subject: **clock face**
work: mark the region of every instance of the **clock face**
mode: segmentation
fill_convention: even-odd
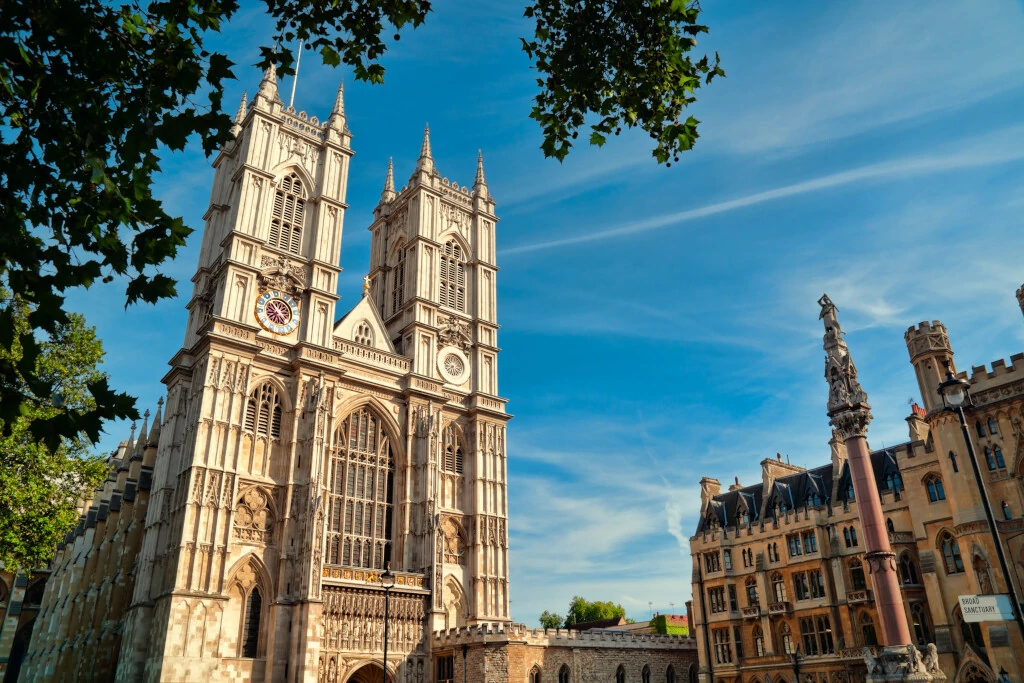
[[[270,290],[262,293],[256,301],[255,314],[258,321],[264,329],[277,334],[289,334],[297,328],[299,321],[299,311],[297,303],[289,294],[276,290]]]

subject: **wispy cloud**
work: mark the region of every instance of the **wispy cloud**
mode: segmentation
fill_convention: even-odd
[[[604,240],[656,230],[773,201],[855,184],[893,179],[906,179],[956,170],[964,170],[1006,163],[1024,158],[1024,126],[1014,126],[998,133],[966,141],[947,154],[914,156],[872,164],[811,179],[688,210],[655,216],[618,227],[599,230],[561,239],[541,241],[507,248],[499,252],[503,256],[527,253]]]

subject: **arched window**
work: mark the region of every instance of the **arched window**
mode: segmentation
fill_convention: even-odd
[[[852,477],[848,484],[846,493],[846,497],[847,501],[851,502],[855,501],[855,491],[854,486],[852,482]]]
[[[331,487],[327,563],[369,568],[383,569],[390,558],[390,544],[392,536],[392,506],[394,466],[393,453],[381,419],[365,406],[350,414],[339,427],[331,452],[329,479]]]
[[[444,431],[444,440],[445,450],[443,466],[444,471],[457,474],[463,474],[463,469],[464,457],[462,444],[453,425],[449,424]]]
[[[800,623],[801,636],[803,643],[805,655],[818,655],[817,639],[815,631],[813,618],[801,618]]]
[[[939,546],[942,552],[945,568],[947,574],[955,574],[964,572],[964,566],[957,541],[953,537],[947,530],[939,536]]]
[[[862,564],[859,559],[851,559],[848,565],[850,574],[852,590],[859,591],[866,590],[866,583],[865,576]]]
[[[988,595],[994,592],[987,562],[981,556],[975,555],[973,561],[973,569],[976,576],[980,593]]]
[[[242,657],[249,658],[254,658],[258,656],[258,651],[262,606],[262,598],[259,586],[254,586],[246,599],[243,617],[242,652]]]
[[[757,657],[761,657],[765,656],[765,648],[763,631],[760,626],[754,626],[752,633],[752,638],[754,645],[755,652]]]
[[[620,664],[617,668],[615,675],[615,679],[616,683],[625,683],[626,678],[624,666]]]
[[[845,545],[848,548],[852,547],[850,532],[850,528],[844,528],[843,533]]]
[[[891,518],[886,519],[886,527],[888,532],[891,533],[895,533],[895,531],[894,524]]]
[[[933,642],[926,608],[924,603],[911,603],[911,612],[914,635],[916,641],[919,647],[926,647],[929,642]]]
[[[994,448],[994,458],[997,469],[1003,469],[1006,467],[1004,458],[1000,447],[997,444]]]
[[[850,532],[851,542],[853,547],[858,547],[858,542],[857,533],[855,527],[850,527]]]
[[[304,193],[302,183],[296,174],[293,173],[283,178],[276,192],[275,196],[268,244],[272,247],[298,254],[301,246],[301,237],[304,214]]]
[[[392,282],[392,305],[391,310],[393,316],[399,309],[404,302],[405,266],[406,250],[402,248],[397,251],[396,258],[396,262],[393,269]]]
[[[651,674],[649,666],[645,664],[642,669],[641,675],[642,683],[651,683]]]
[[[936,502],[940,500],[945,500],[946,496],[944,490],[941,478],[936,475],[929,475],[925,480],[928,495],[930,502]]]
[[[529,674],[529,683],[541,683],[541,672],[538,666],[534,665]]]
[[[1002,505],[1001,506],[1003,514],[1005,519],[1008,520],[1012,519],[1012,515],[1010,507],[1006,501],[1002,501]]]
[[[558,683],[570,683],[570,670],[567,665],[563,664],[559,669],[558,678]]]
[[[877,637],[874,624],[872,619],[868,612],[862,612],[860,616],[860,628],[863,640],[861,645],[868,646],[874,646],[878,645]]]
[[[989,418],[987,422],[989,434],[992,435],[996,435],[998,434],[996,421],[992,418]]]
[[[916,585],[920,583],[916,565],[912,557],[909,552],[905,552],[900,556],[899,566],[901,582],[905,585]]]
[[[689,666],[688,681],[690,683],[698,683],[698,668],[696,663],[691,663],[690,668]]]
[[[792,634],[789,626],[785,623],[783,623],[780,628],[780,633],[783,652],[786,654],[793,654],[795,651],[792,639]]]
[[[979,437],[984,437],[985,433],[984,426],[980,420],[976,421],[976,425],[975,425],[977,433]]]
[[[366,346],[373,346],[374,340],[373,332],[368,322],[362,321],[357,325],[354,336],[355,343]]]
[[[666,683],[675,683],[675,679],[676,680],[674,667],[670,663],[666,670]]]
[[[772,582],[774,599],[776,603],[785,602],[787,598],[784,578],[782,574],[776,571],[771,578]]]
[[[745,584],[748,606],[752,607],[760,605],[759,604],[756,579],[751,577],[746,580]]]
[[[280,401],[275,387],[270,382],[265,382],[251,392],[247,402],[243,428],[260,436],[267,436],[275,439],[280,438],[282,411]]]
[[[816,618],[817,631],[819,643],[819,647],[821,654],[830,654],[834,653],[834,644],[829,617],[825,614]]]
[[[466,311],[466,267],[463,260],[464,256],[461,246],[453,240],[449,240],[445,245],[441,257],[440,298],[440,304],[462,312]]]
[[[991,449],[987,447],[985,449],[985,456],[989,471],[990,470],[996,470],[996,463]]]
[[[966,622],[963,618],[961,610],[958,606],[954,614],[955,621],[959,624],[962,636],[966,644],[970,645],[983,659],[987,659],[987,654],[984,639],[982,633],[980,624],[976,622]]]

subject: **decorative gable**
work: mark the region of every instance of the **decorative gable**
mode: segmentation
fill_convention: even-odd
[[[340,338],[368,348],[394,354],[395,350],[390,340],[386,329],[375,307],[367,296],[363,296],[353,309],[338,321],[335,325],[333,334],[335,338]]]

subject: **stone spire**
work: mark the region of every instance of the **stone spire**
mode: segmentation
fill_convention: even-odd
[[[393,167],[393,159],[389,157],[389,162],[384,187],[381,194],[381,202],[386,203],[392,201],[397,196],[395,191]]]
[[[474,193],[479,194],[483,196],[487,196],[487,186],[484,172],[482,151],[478,149],[478,157],[475,181],[472,189]]]
[[[843,337],[845,333],[842,329],[836,316],[837,308],[825,293],[818,301],[821,308],[819,318],[823,321],[825,329],[823,347],[826,353],[825,364],[825,378],[829,385],[829,393],[827,405],[830,422],[838,431],[843,438],[866,435],[868,424],[872,418],[866,392],[862,388],[857,378],[857,371]]]
[[[258,88],[257,95],[266,99],[270,102],[279,101],[277,76],[276,71],[276,66],[272,62],[269,67],[265,70],[263,77]]]
[[[429,173],[434,170],[432,155],[431,150],[429,124],[425,127],[424,135],[419,158],[417,164],[417,171],[423,171]]]
[[[136,421],[132,421],[130,429],[130,435],[127,444],[127,449],[130,450],[133,448],[135,441],[135,436],[137,425]]]
[[[240,103],[235,115],[233,125],[231,129],[232,135],[236,137],[241,133],[241,125],[246,115],[247,103],[247,92],[243,91]]]
[[[149,434],[148,439],[149,445],[156,447],[158,445],[162,426],[162,407],[164,403],[163,397],[159,397],[157,404],[158,408],[154,417],[153,427]]]
[[[335,102],[328,120],[329,125],[342,132],[345,130],[346,123],[344,105],[344,85],[342,81],[339,85]]]
[[[144,413],[144,420],[133,452],[133,457],[136,456],[141,459],[147,439],[147,432],[148,422],[150,415],[150,411],[147,409]]]

